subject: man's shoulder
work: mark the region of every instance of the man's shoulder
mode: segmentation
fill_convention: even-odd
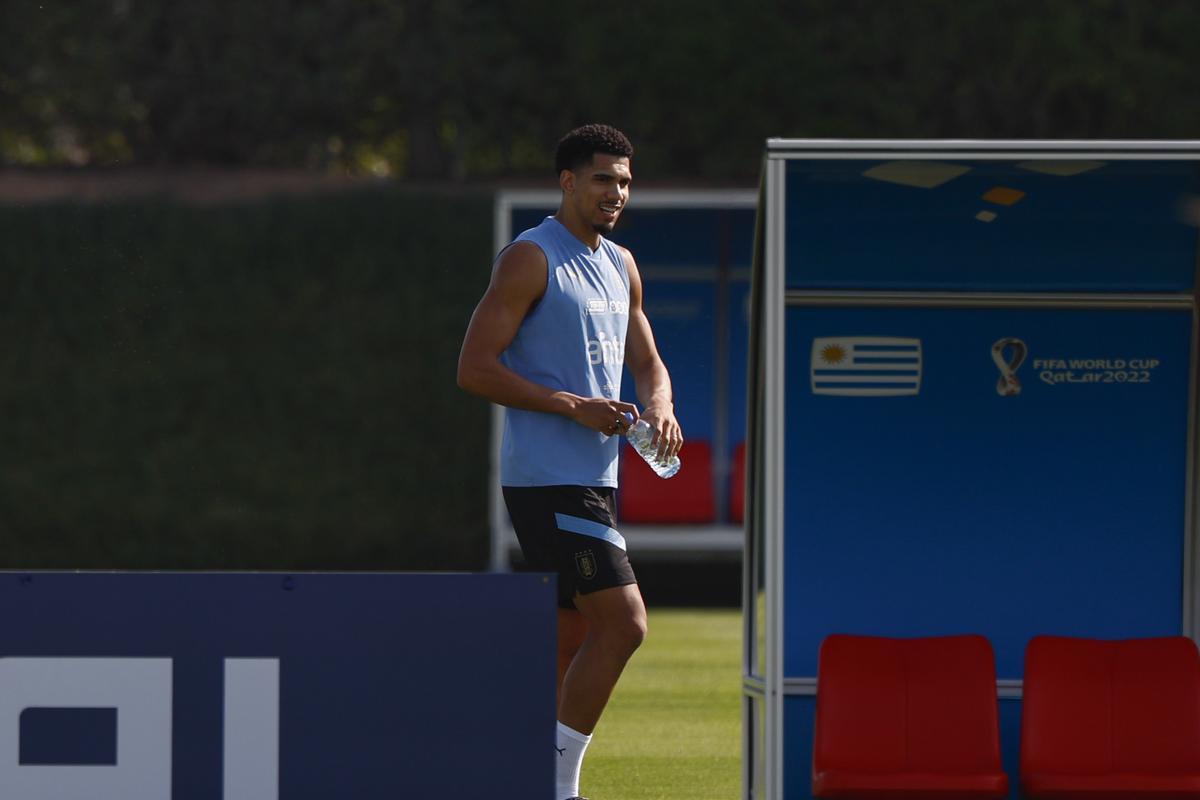
[[[497,256],[493,271],[493,281],[502,286],[525,287],[539,295],[544,288],[547,276],[548,264],[547,258],[541,247],[530,241],[514,241]]]
[[[498,260],[504,259],[527,260],[540,260],[542,264],[546,264],[546,257],[543,247],[534,240],[526,239],[517,239],[504,248],[498,256]]]

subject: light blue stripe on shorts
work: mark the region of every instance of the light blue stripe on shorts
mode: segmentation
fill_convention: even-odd
[[[594,521],[565,514],[555,513],[557,527],[562,530],[588,536],[606,541],[625,551],[626,547],[625,540],[621,534],[614,529]]]

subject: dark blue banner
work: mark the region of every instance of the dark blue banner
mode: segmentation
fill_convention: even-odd
[[[555,606],[553,578],[535,575],[318,574],[0,573],[0,796],[8,800],[241,800],[495,796],[552,797],[554,765]]]

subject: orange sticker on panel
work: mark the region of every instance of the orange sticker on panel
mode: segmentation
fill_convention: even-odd
[[[986,201],[1000,205],[1009,206],[1013,205],[1022,199],[1026,193],[1019,190],[1000,186],[996,186],[981,196]]]

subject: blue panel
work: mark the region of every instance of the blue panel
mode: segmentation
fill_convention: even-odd
[[[1176,635],[1182,628],[1182,577],[1191,313],[1184,311],[877,309],[787,309],[785,675],[814,676],[819,642],[832,632],[906,636],[977,632],[993,641],[1000,677],[1020,677],[1026,641],[1037,633],[1110,637]],[[883,396],[814,395],[810,369],[870,353],[853,345],[853,336],[919,339],[923,359],[918,393]],[[997,384],[1017,349],[1009,344],[995,360],[992,346],[1009,337],[1021,340],[1028,355],[1016,371],[1021,393],[1003,397]],[[855,371],[869,377],[869,364]]]
[[[537,226],[548,216],[553,215],[556,210],[556,206],[541,208],[515,208],[511,210],[510,221],[510,238],[515,239],[517,235],[526,230]]]
[[[748,209],[729,209],[724,212],[729,225],[728,244],[728,262],[732,269],[748,271],[751,267],[753,255],[756,208]]]
[[[812,798],[811,779],[816,698],[807,696],[787,696],[784,702],[784,743],[783,747],[784,769],[784,800],[808,800]],[[1002,700],[998,702],[1002,766],[1009,778],[1010,791],[1009,798],[1018,798],[1019,775],[1020,702],[1016,700]]]
[[[787,696],[784,700],[783,735],[783,772],[784,800],[806,800],[812,797],[812,759],[816,698],[812,696]]]
[[[749,299],[750,289],[748,280],[732,280],[728,286],[728,318],[729,322],[728,345],[728,356],[729,372],[727,381],[728,410],[727,414],[728,450],[732,454],[735,444],[745,441],[747,420],[746,409],[748,352],[749,338]]]
[[[385,797],[471,797],[496,795],[496,775],[504,775],[504,791],[520,797],[550,797],[553,786],[555,590],[552,577],[535,575],[306,574],[0,574],[0,657],[151,657],[173,659],[173,798],[181,800],[221,797],[224,664],[226,658],[267,658],[279,660],[280,690],[279,795],[284,798]],[[52,757],[101,758],[68,742],[59,742]],[[463,743],[464,732],[487,731],[488,747],[472,748]],[[471,769],[462,769],[464,747],[470,750]]]
[[[685,208],[639,207],[635,203],[625,211],[610,237],[614,241],[630,249],[643,272],[658,272],[700,268],[713,270],[714,278],[718,266],[723,264],[733,269],[749,269],[753,245],[755,208]],[[511,213],[511,229],[513,236],[540,223],[546,216],[555,213],[556,207],[538,208],[514,208]]]
[[[712,270],[714,281],[718,265],[732,263],[735,255],[739,266],[748,265],[752,247],[745,244],[745,230],[753,231],[753,210],[748,209],[738,212],[722,209],[702,208],[638,208],[635,200],[633,205],[623,213],[611,237],[616,242],[630,249],[644,273],[701,268]]]
[[[876,161],[790,161],[787,168],[786,230],[787,285],[795,288],[991,290],[1186,291],[1194,285],[1197,260],[1197,231],[1182,216],[1183,200],[1199,193],[1196,164],[1189,162],[1112,162],[1075,175],[1041,173],[1007,162],[958,162],[966,171],[955,177],[936,174],[945,164],[933,166],[914,176],[921,164],[885,165]],[[932,182],[944,177],[946,181],[929,189],[896,181]]]
[[[1010,792],[1008,796],[1014,800],[1019,797],[1020,738],[1021,712],[1021,701],[1016,699],[1000,699],[998,703],[1002,766],[1009,779]]]
[[[686,438],[711,441],[714,433],[715,364],[714,347],[715,330],[714,307],[716,287],[714,282],[679,282],[660,279],[647,279],[644,283],[644,308],[651,325],[658,349],[670,373],[675,397],[675,412]],[[627,369],[622,386],[622,397],[631,403],[635,401],[634,384]]]

